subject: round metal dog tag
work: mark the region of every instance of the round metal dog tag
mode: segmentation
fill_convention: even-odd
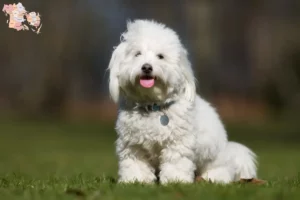
[[[164,114],[164,115],[161,116],[160,119],[161,124],[164,126],[168,125],[169,121],[169,117],[168,116]]]

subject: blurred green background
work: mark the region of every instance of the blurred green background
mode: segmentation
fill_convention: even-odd
[[[122,198],[126,194],[129,199],[134,199],[135,192],[144,197],[170,198],[178,188],[168,190],[138,187],[140,190],[111,186],[116,177],[117,163],[114,151],[114,141],[116,137],[113,127],[117,112],[117,106],[113,104],[109,97],[107,85],[108,74],[106,70],[114,46],[119,43],[120,35],[126,28],[126,20],[146,17],[166,24],[177,31],[189,52],[198,82],[198,92],[215,106],[225,123],[230,139],[245,143],[259,155],[259,176],[271,182],[263,189],[249,189],[245,192],[236,188],[218,192],[208,186],[196,188],[199,193],[197,197],[232,199],[236,197],[260,199],[298,199],[300,195],[295,189],[300,187],[300,126],[299,122],[300,100],[300,0],[294,0],[192,0],[188,1],[180,0],[80,0],[50,1],[22,0],[23,4],[28,11],[40,12],[43,26],[39,35],[29,31],[17,31],[8,28],[4,12],[0,17],[0,108],[0,195],[7,199],[60,198],[64,190],[69,187],[81,188],[86,191],[97,191],[100,187],[107,199]],[[182,188],[183,197],[187,197],[190,193],[189,189]],[[14,1],[5,0],[3,4],[18,3]],[[157,196],[156,190],[167,196]]]

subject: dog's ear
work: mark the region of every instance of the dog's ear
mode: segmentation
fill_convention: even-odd
[[[183,47],[182,50],[180,54],[180,66],[183,70],[183,74],[185,79],[184,88],[184,95],[185,99],[191,102],[194,102],[196,94],[196,88],[194,74],[190,63],[188,59],[188,55],[186,50]]]
[[[120,88],[119,83],[119,74],[121,62],[124,60],[125,54],[126,43],[125,42],[121,42],[115,49],[113,52],[108,68],[110,72],[109,81],[109,89],[111,97],[115,103],[118,103],[119,99]]]

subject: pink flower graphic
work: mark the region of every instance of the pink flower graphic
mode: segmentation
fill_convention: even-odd
[[[7,22],[9,25],[9,27],[18,31],[23,30],[30,30],[28,26],[24,23],[27,21],[32,31],[37,33],[38,34],[40,33],[41,25],[41,17],[39,13],[33,12],[27,12],[24,6],[20,2],[16,4],[4,4],[2,11],[6,14],[4,15],[9,15],[9,19]]]

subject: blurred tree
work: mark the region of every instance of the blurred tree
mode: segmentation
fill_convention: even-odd
[[[1,29],[0,50],[0,106],[19,112],[42,115],[63,114],[70,104],[81,101],[90,106],[94,100],[108,108],[107,104],[102,102],[108,95],[106,69],[114,46],[118,44],[120,33],[125,30],[126,20],[140,18],[153,19],[166,24],[177,31],[183,42],[189,51],[199,84],[201,93],[213,99],[219,99],[219,107],[223,101],[230,112],[242,112],[244,116],[248,116],[246,109],[252,112],[257,107],[255,115],[264,109],[260,106],[261,101],[269,106],[271,110],[277,110],[279,114],[287,109],[294,110],[299,107],[299,88],[300,6],[299,0],[262,0],[240,1],[236,0],[218,1],[203,0],[193,1],[169,0],[126,0],[100,1],[90,0],[44,1],[24,0],[22,2],[28,10],[40,11],[42,18],[42,34],[36,35],[31,32],[19,32],[6,28]],[[4,23],[8,19],[2,14],[0,18]]]

